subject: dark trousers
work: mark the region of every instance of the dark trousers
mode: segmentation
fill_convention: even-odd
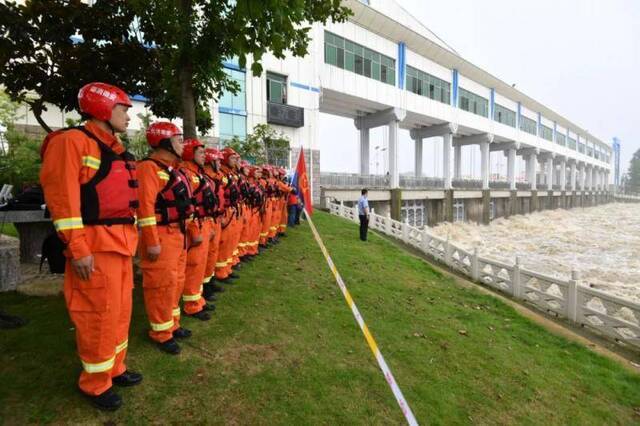
[[[359,215],[360,225],[360,238],[362,241],[366,241],[367,239],[368,226],[369,220],[367,216],[365,215]]]
[[[298,214],[297,209],[298,211],[298,205],[289,205],[288,208],[288,225],[292,227],[296,225],[296,217]]]

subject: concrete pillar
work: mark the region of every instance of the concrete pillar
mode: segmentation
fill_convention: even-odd
[[[553,160],[550,156],[546,161],[546,186],[548,191],[552,191],[553,189]]]
[[[585,191],[586,189],[586,167],[583,163],[580,167],[580,189],[581,191]]]
[[[391,193],[391,206],[390,215],[392,219],[400,221],[401,219],[402,192],[401,188],[392,188]]]
[[[388,123],[388,139],[389,147],[388,151],[390,183],[391,189],[399,188],[399,178],[398,155],[398,134],[399,122],[394,120]]]
[[[359,130],[360,148],[360,175],[366,175],[370,174],[369,166],[370,148],[370,132],[368,128]]]
[[[443,135],[443,171],[444,189],[447,190],[452,188],[452,180],[451,159],[452,143],[453,135],[450,133]]]
[[[415,161],[414,172],[416,177],[422,177],[422,169],[423,147],[423,139],[419,138],[414,140],[415,146]]]
[[[566,160],[562,159],[560,163],[560,173],[559,175],[561,192],[566,190],[566,164]]]
[[[516,184],[516,174],[515,170],[516,158],[516,148],[511,148],[507,150],[508,163],[507,166],[507,173],[510,191],[511,190],[513,191],[517,189]]]
[[[453,189],[449,189],[444,191],[443,207],[443,221],[453,223],[453,202],[454,198],[453,197],[454,193]]]
[[[536,174],[537,158],[537,154],[529,154],[527,161],[527,178],[532,190],[537,190]]]
[[[592,166],[588,166],[586,170],[587,190],[589,190],[589,191],[593,190],[593,180],[592,175],[593,177],[593,170]]]
[[[570,185],[571,189],[571,191],[576,191],[576,179],[577,169],[575,161],[573,161],[570,166],[571,168],[570,177],[571,181]]]
[[[482,223],[486,225],[490,224],[490,201],[491,203],[490,190],[488,189],[483,189],[482,194]]]
[[[480,142],[481,160],[481,166],[482,190],[489,190],[490,163],[490,159],[489,142]]]
[[[454,149],[454,179],[458,180],[462,178],[461,170],[462,158],[462,146],[455,146]]]

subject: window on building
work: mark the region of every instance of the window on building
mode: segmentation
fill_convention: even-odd
[[[219,100],[218,106],[219,114],[219,121],[218,125],[220,140],[224,141],[232,139],[234,136],[244,140],[246,137],[246,92],[245,88],[246,82],[246,75],[244,71],[233,68],[229,68],[225,67],[224,72],[238,84],[239,88],[238,92],[234,94],[230,92],[223,92]]]
[[[564,134],[556,132],[556,143],[562,146],[566,146],[566,137]]]
[[[593,147],[588,145],[587,146],[587,155],[593,157]]]
[[[527,117],[521,114],[520,119],[520,130],[521,130],[530,134],[535,135],[537,134],[537,125],[536,121]]]
[[[329,32],[325,31],[325,63],[383,82],[391,85],[395,85],[395,60],[358,44],[345,39]]]
[[[450,103],[450,83],[426,73],[410,66],[407,66],[406,76],[406,86],[408,91],[448,104]]]
[[[515,111],[513,111],[498,104],[495,104],[494,109],[494,120],[501,123],[516,128],[516,115]]]
[[[281,104],[287,104],[287,77],[275,73],[267,72],[267,97],[268,101]]]
[[[553,141],[553,131],[551,128],[541,124],[540,129],[541,127],[541,137],[549,141]]]
[[[576,139],[572,138],[569,135],[568,140],[568,147],[573,150],[576,150],[577,146],[577,144]]]
[[[578,143],[578,149],[579,153],[580,153],[584,154],[585,152],[585,145],[582,143]]]
[[[460,108],[464,110],[484,117],[488,117],[488,101],[487,99],[473,93],[462,88],[459,88],[459,104]]]
[[[453,208],[453,218],[454,222],[462,222],[465,220],[464,201],[458,199],[454,199]]]

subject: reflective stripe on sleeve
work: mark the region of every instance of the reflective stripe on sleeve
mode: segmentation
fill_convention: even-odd
[[[57,232],[72,229],[83,229],[83,223],[81,217],[71,217],[69,218],[65,218],[59,219],[54,221],[53,224]]]
[[[99,169],[101,163],[100,159],[97,158],[92,156],[83,156],[82,158],[82,162],[83,166],[84,166],[97,170]]]
[[[157,224],[155,216],[151,216],[147,217],[138,219],[138,226],[141,227],[152,226]]]

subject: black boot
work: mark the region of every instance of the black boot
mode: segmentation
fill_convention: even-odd
[[[82,392],[85,397],[97,408],[104,411],[115,411],[121,407],[122,403],[121,397],[117,394],[111,388],[99,395],[95,396],[86,394],[87,393]]]
[[[228,278],[233,280],[238,279],[241,277],[234,272],[230,272],[232,273],[228,276]]]
[[[214,294],[215,291],[212,284],[206,283],[208,284],[204,284],[203,288],[203,292],[202,294],[203,298],[207,301],[215,301],[216,299],[215,295]]]
[[[202,321],[207,321],[211,319],[210,314],[204,309],[194,314],[185,314],[186,316],[198,319]]]
[[[120,375],[113,378],[112,383],[118,386],[124,387],[128,387],[137,385],[141,383],[144,377],[139,373],[134,372],[126,370],[125,372]]]
[[[192,333],[191,331],[182,327],[179,328],[172,332],[173,338],[182,339],[191,337]]]
[[[208,285],[210,285],[214,293],[215,292],[223,292],[225,291],[224,287],[219,285],[214,282],[213,283],[213,279],[209,282],[210,284]]]
[[[216,311],[215,310],[216,308],[214,304],[205,304],[203,307],[203,311],[210,312]]]
[[[158,346],[160,350],[169,354],[173,355],[177,355],[181,352],[181,348],[180,347],[174,338],[173,338],[161,343],[157,343]]]

